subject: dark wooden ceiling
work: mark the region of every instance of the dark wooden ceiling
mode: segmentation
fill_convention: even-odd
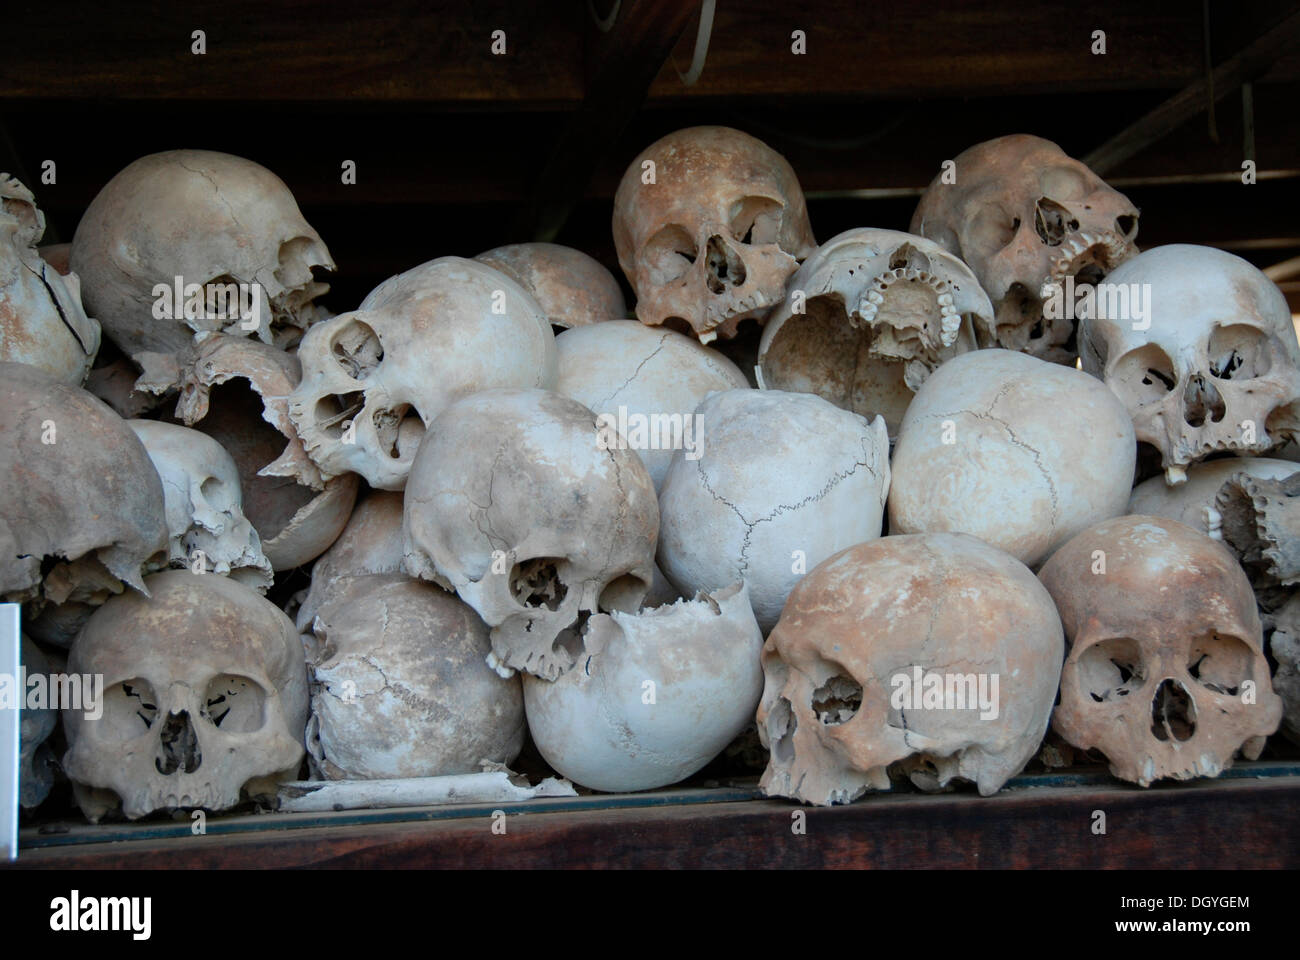
[[[263,2],[228,0],[202,12],[164,3],[114,5],[74,2],[9,10],[0,44],[0,164],[32,186],[50,221],[49,240],[70,240],[83,208],[113,173],[141,154],[182,146],[227,150],[265,163],[288,183],[340,264],[331,305],[346,310],[386,276],[441,254],[467,254],[539,233],[550,216],[560,241],[588,251],[616,270],[609,227],[612,193],[629,159],[668,130],[701,122],[745,128],[785,154],[800,175],[819,239],[862,224],[905,229],[919,193],[946,160],[975,142],[1010,132],[1036,132],[1081,157],[1207,73],[1202,3],[1026,3],[944,0],[921,5],[835,0],[798,5],[774,0],[718,0],[703,74],[693,87],[681,81],[695,46],[698,0],[624,0],[616,27],[602,35],[585,2]],[[1293,48],[1252,80],[1254,149],[1260,182],[1240,183],[1245,137],[1241,91],[1228,91],[1215,110],[1215,140],[1203,110],[1106,174],[1142,208],[1141,245],[1180,241],[1223,245],[1263,266],[1300,254],[1300,49]],[[1209,4],[1209,63],[1219,65],[1296,12],[1295,2]],[[357,162],[357,184],[340,183],[342,161]],[[38,182],[45,159],[58,165],[55,184]],[[1091,53],[1093,30],[1106,31],[1107,54]],[[492,31],[505,30],[507,54],[491,53]],[[195,29],[206,32],[207,54],[190,53]],[[793,30],[806,33],[807,54],[791,53]],[[608,12],[612,0],[593,0],[597,14]]]

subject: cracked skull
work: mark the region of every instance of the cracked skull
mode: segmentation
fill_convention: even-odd
[[[815,247],[804,198],[793,169],[781,155],[751,136],[727,127],[705,126],[678,130],[647,147],[628,167],[615,195],[613,229],[619,262],[637,297],[636,316],[648,325],[672,324],[682,332],[694,332],[701,342],[733,337],[741,320],[763,318],[784,295],[786,281]]]
[[[1048,726],[1064,651],[1061,623],[1048,593],[1023,563],[969,535],[940,533],[886,537],[852,547],[819,564],[798,584],[763,649],[764,691],[757,717],[759,735],[772,754],[759,786],[767,793],[819,805],[851,802],[869,789],[890,790],[890,768],[925,790],[941,789],[957,778],[975,782],[981,795],[992,795],[1033,757]]]
[[[891,230],[862,228],[844,232],[816,249],[790,281],[787,297],[766,322],[759,348],[758,362],[766,388],[817,394],[840,407],[867,416],[882,415],[893,436],[914,393],[939,363],[976,347],[976,330],[992,331],[993,307],[968,266],[931,240]]]
[[[178,379],[188,361],[194,332],[208,330],[246,337],[252,330],[249,317],[256,302],[258,339],[286,348],[295,344],[318,313],[313,301],[329,287],[313,279],[313,268],[335,269],[330,254],[316,231],[304,220],[288,187],[269,170],[251,161],[229,154],[199,150],[173,150],[141,157],[114,176],[89,205],[72,240],[71,267],[81,278],[86,309],[102,323],[107,336],[139,363],[172,369]],[[183,292],[182,303],[159,299],[164,290],[169,296],[179,281]],[[183,291],[191,284],[203,288],[200,296]]]
[[[647,790],[678,782],[700,770],[751,722],[763,687],[759,658],[763,640],[742,582],[713,593],[636,613],[617,612],[593,616],[586,624],[583,663],[552,682],[525,675],[523,682],[529,728],[543,758],[562,775],[590,789],[613,791]]]
[[[692,427],[692,414],[710,392],[749,387],[739,368],[722,354],[670,329],[648,327],[635,321],[611,321],[587,328],[564,332],[555,340],[560,363],[556,391],[579,401],[622,432],[623,440],[640,455],[659,491],[675,450],[699,441]]]
[[[703,443],[689,459],[686,451],[675,452],[661,491],[659,564],[667,578],[687,596],[745,580],[758,623],[766,633],[775,624],[790,591],[808,568],[847,546],[879,536],[890,483],[887,434],[882,418],[869,421],[813,395],[744,389],[712,394],[696,411]]]
[[[76,275],[63,276],[43,259],[36,246],[45,229],[45,219],[30,191],[10,175],[0,173],[0,361],[19,362],[34,365],[57,379],[78,386],[83,383],[98,352],[101,334],[99,323],[87,317],[80,301],[80,285]]]
[[[1074,363],[1073,321],[1044,309],[1053,285],[1064,285],[1071,276],[1078,283],[1095,284],[1137,251],[1138,210],[1124,196],[1111,188],[1084,164],[1067,156],[1055,143],[1030,135],[1011,135],[978,144],[957,155],[951,176],[946,171],[933,179],[912,218],[910,231],[934,240],[967,263],[992,301],[996,313],[994,343],[1057,363]]]
[[[375,488],[403,490],[421,437],[429,424],[449,405],[476,392],[502,387],[553,388],[556,380],[555,338],[547,318],[535,300],[507,275],[480,262],[445,256],[387,280],[368,295],[355,312],[342,314],[309,330],[299,349],[304,378],[289,400],[289,414],[309,455],[326,479],[355,470]]]
[[[1272,688],[1262,645],[1261,626],[1250,584],[1235,557],[1223,545],[1176,521],[1142,515],[1118,517],[1087,529],[1062,547],[1045,565],[1040,576],[1058,606],[1069,644],[1053,728],[1073,746],[1104,752],[1114,776],[1144,786],[1163,778],[1215,777],[1230,765],[1237,750],[1254,760],[1280,722],[1283,706]]]
[[[335,582],[335,589],[316,614],[313,629],[320,652],[312,666],[312,712],[308,724],[307,747],[327,779],[379,779],[439,776],[479,772],[483,760],[509,765],[521,750],[525,732],[524,706],[519,677],[502,679],[484,661],[491,648],[487,626],[468,605],[439,586],[392,575],[370,575]]]
[[[1107,282],[1144,291],[1150,315],[1140,319],[1100,316],[1082,323],[1080,352],[1084,369],[1103,379],[1129,409],[1138,439],[1154,445],[1160,453],[1168,484],[1184,483],[1188,465],[1219,452],[1261,454],[1300,434],[1300,354],[1287,301],[1277,286],[1247,260],[1211,247],[1174,244],[1148,250],[1114,271]]]
[[[659,516],[652,480],[638,456],[601,430],[593,413],[578,402],[549,391],[499,389],[477,393],[448,407],[432,424],[415,457],[404,505],[405,570],[411,575],[433,580],[456,591],[492,627],[490,664],[505,676],[519,669],[551,680],[571,667],[581,642],[578,628],[588,615],[603,611],[636,611],[652,582]]]
[[[70,672],[103,675],[102,709],[98,718],[88,711],[64,710],[63,720],[69,746],[63,762],[82,810],[94,823],[120,803],[125,816],[134,820],[157,810],[202,807],[216,812],[237,805],[242,797],[273,793],[276,781],[295,777],[305,752],[302,743],[308,705],[306,666],[300,641],[288,617],[254,591],[226,577],[168,570],[148,578],[149,597],[129,593],[112,599],[93,615],[69,653]]]
[[[273,570],[262,551],[259,537],[243,513],[239,475],[233,458],[214,440],[201,432],[177,425],[147,420],[130,420],[128,424],[144,444],[163,484],[169,539],[169,562],[173,565],[228,576],[264,593],[272,584]]]
[[[921,387],[903,419],[893,457],[889,510],[890,530],[897,533],[961,532],[973,535],[1008,552],[1033,568],[1056,547],[1091,523],[1123,513],[1129,497],[1136,458],[1134,433],[1123,405],[1102,383],[1082,372],[1011,351],[992,349],[966,353],[945,363]]]

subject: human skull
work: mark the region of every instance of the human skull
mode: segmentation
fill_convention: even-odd
[[[315,616],[313,629],[320,653],[311,667],[312,710],[308,725],[308,750],[327,779],[381,779],[437,776],[480,772],[482,760],[509,765],[521,750],[525,733],[524,704],[519,678],[502,679],[484,661],[491,648],[487,626],[467,604],[438,586],[392,575],[369,575],[334,582],[335,590]]]
[[[127,585],[143,590],[142,576],[148,569],[165,563],[168,537],[162,484],[145,448],[125,421],[87,391],[58,381],[31,365],[0,362],[0,519],[0,599],[11,602],[33,601],[27,612],[33,616],[43,603],[77,602],[98,604]]]
[[[786,281],[815,246],[804,197],[793,169],[782,156],[754,137],[728,127],[706,126],[681,129],[651,144],[629,165],[616,192],[612,227],[620,264],[637,297],[636,316],[649,326],[669,323],[707,343],[718,337],[733,338],[741,320],[763,317],[784,295]]]
[[[272,585],[273,567],[262,553],[260,539],[243,512],[238,470],[231,456],[211,437],[186,427],[150,420],[126,421],[145,446],[163,484],[169,539],[170,565],[229,576],[263,593]]]
[[[709,595],[637,613],[599,614],[586,621],[583,664],[552,682],[525,675],[523,682],[529,729],[541,755],[560,774],[590,789],[613,791],[648,790],[678,782],[701,769],[751,722],[763,688],[759,656],[763,641],[742,581]]]
[[[652,480],[636,454],[608,440],[590,409],[551,391],[499,389],[475,394],[448,407],[431,426],[415,458],[404,499],[405,572],[452,588],[492,627],[490,664],[505,677],[518,669],[552,680],[574,664],[576,635],[569,628],[597,611],[636,611],[652,580],[659,516]]]
[[[257,338],[284,348],[294,345],[317,314],[313,300],[329,287],[313,279],[313,268],[335,269],[333,260],[318,234],[303,218],[288,187],[269,170],[247,159],[206,150],[173,150],[140,157],[113,177],[90,203],[74,235],[70,266],[80,275],[87,310],[101,322],[108,337],[142,365],[142,353],[172,358],[177,379],[184,370],[195,331],[212,330],[243,337],[254,331],[241,312],[218,308],[214,295],[218,285],[239,284],[248,304],[258,303]],[[184,311],[185,303],[171,303],[172,318],[164,317],[156,285],[173,292],[178,277],[182,290],[191,283],[205,288],[200,310]]]
[[[244,512],[259,534],[265,555],[277,571],[302,566],[321,554],[335,539],[349,519],[360,481],[353,472],[326,479],[308,456],[288,413],[289,397],[302,378],[298,356],[257,341],[220,335],[199,336],[195,362],[182,383],[175,416],[214,439],[233,457],[239,470]]]
[[[30,191],[8,174],[0,173],[0,361],[29,363],[62,381],[79,387],[85,379],[99,348],[101,331],[98,323],[87,317],[81,303],[79,281],[75,274],[65,277],[43,259],[36,246],[45,229],[45,219]]]
[[[723,588],[743,577],[759,626],[766,632],[775,624],[791,590],[808,569],[847,546],[879,536],[890,483],[887,434],[882,418],[869,421],[813,395],[743,389],[713,394],[696,409],[704,442],[689,460],[686,451],[675,452],[660,497],[659,567],[684,596]]]
[[[375,488],[403,490],[420,439],[428,425],[450,404],[473,393],[499,387],[554,387],[556,378],[556,352],[552,328],[537,302],[506,274],[478,262],[445,256],[388,279],[369,294],[355,312],[342,314],[310,330],[298,350],[304,377],[289,399],[289,414],[308,453],[327,479],[352,469]]]
[[[1073,363],[1075,354],[1071,340],[1075,325],[1066,316],[1052,317],[1043,311],[1052,284],[1063,285],[1067,277],[1092,285],[1137,252],[1138,209],[1082,163],[1067,156],[1054,142],[1024,134],[1001,137],[975,145],[956,156],[951,175],[945,169],[930,183],[913,216],[909,231],[932,239],[968,263],[996,310],[994,343],[1057,363]]]
[[[975,535],[1034,568],[1056,547],[1092,523],[1124,513],[1132,484],[1136,455],[1134,432],[1123,405],[1099,381],[1077,370],[1008,350],[990,349],[963,354],[943,364],[926,381],[905,413],[894,452],[889,504],[890,531],[896,533],[960,532]]]
[[[623,320],[628,313],[622,290],[616,278],[595,259],[576,249],[551,243],[531,242],[496,247],[473,258],[504,273],[523,287],[537,302],[554,328],[566,329],[612,320]]]
[[[956,778],[975,781],[982,796],[992,795],[1033,757],[1048,726],[1064,650],[1061,624],[1047,592],[1023,563],[968,535],[939,533],[885,537],[851,547],[820,563],[796,587],[763,649],[764,691],[757,715],[758,732],[772,755],[759,785],[765,792],[819,805],[851,802],[869,789],[889,790],[891,764],[924,790],[942,789]]]
[[[308,706],[307,675],[302,647],[291,622],[271,603],[231,578],[168,570],[148,578],[149,598],[133,593],[113,598],[95,613],[72,648],[68,665],[70,672],[103,675],[102,715],[96,718],[84,711],[64,710],[63,720],[69,746],[63,762],[85,816],[96,822],[119,801],[126,817],[135,820],[155,810],[202,807],[216,812],[239,804],[242,792],[251,796],[272,792],[276,781],[295,777],[305,752],[302,744]]]
[[[1268,478],[1243,472],[1234,474],[1217,493],[1214,504],[1221,517],[1221,537],[1234,551],[1250,572],[1254,567],[1271,586],[1294,589],[1300,582],[1300,470],[1289,464],[1293,468],[1278,478]]]
[[[316,559],[311,571],[311,585],[297,612],[296,624],[301,632],[310,631],[312,622],[322,603],[339,590],[338,581],[359,576],[396,573],[401,572],[404,548],[403,531],[403,494],[395,492],[373,491],[358,502],[343,530],[329,548]]]
[[[1214,539],[1221,539],[1222,516],[1215,502],[1220,489],[1235,475],[1242,474],[1261,479],[1272,480],[1286,477],[1300,469],[1291,461],[1252,457],[1232,457],[1224,459],[1193,464],[1188,467],[1186,483],[1169,486],[1163,476],[1153,477],[1134,487],[1126,513],[1159,516],[1185,524]]]
[[[867,416],[881,415],[893,436],[913,395],[933,369],[948,358],[976,348],[976,330],[989,334],[993,326],[993,307],[968,266],[931,240],[897,231],[863,227],[841,233],[818,248],[803,264],[790,282],[785,301],[768,318],[759,347],[758,362],[766,388],[816,394],[842,408]]]
[[[58,710],[52,707],[41,709],[30,709],[23,702],[20,717],[19,786],[19,803],[24,808],[34,808],[40,805],[49,794],[53,784],[53,758],[50,748],[46,743],[58,724]],[[48,657],[24,634],[21,638],[21,662],[27,676],[40,675],[48,677],[52,674]]]
[[[1277,670],[1272,680],[1274,688],[1283,702],[1283,716],[1281,732],[1295,743],[1300,744],[1300,593],[1293,592],[1283,608],[1269,615],[1272,630],[1269,642],[1269,649],[1277,663]]]
[[[1150,314],[1139,322],[1126,317],[1085,319],[1080,330],[1080,351],[1083,369],[1099,377],[1123,400],[1131,415],[1138,439],[1154,445],[1160,451],[1168,484],[1185,482],[1187,465],[1221,451],[1261,454],[1300,434],[1300,352],[1286,299],[1276,285],[1250,263],[1232,254],[1210,247],[1174,244],[1148,250],[1112,272],[1107,283],[1144,291]]]
[[[629,447],[637,451],[659,491],[675,450],[698,441],[690,417],[709,392],[749,388],[742,372],[723,355],[674,330],[648,327],[636,321],[612,321],[566,332],[557,337],[558,373],[556,391],[577,400],[621,432]]]
[[[1251,760],[1258,757],[1267,735],[1277,730],[1283,705],[1272,689],[1262,646],[1261,625],[1249,582],[1234,556],[1221,544],[1174,520],[1131,514],[1094,525],[1059,548],[1039,574],[1058,606],[1069,644],[1054,721],[1055,730],[1075,747],[1104,752],[1114,776],[1146,786],[1161,778],[1217,777],[1239,750]]]

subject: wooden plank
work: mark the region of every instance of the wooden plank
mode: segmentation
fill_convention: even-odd
[[[72,868],[441,867],[527,868],[531,867],[734,868],[1050,868],[1061,867],[1171,869],[1300,867],[1300,777],[1253,780],[1242,778],[1166,785],[1146,790],[1120,785],[1007,790],[987,799],[965,793],[930,796],[881,794],[835,808],[801,808],[780,800],[509,815],[505,833],[493,832],[494,817],[268,831],[231,837],[193,837],[25,851],[17,868]],[[1105,813],[1105,835],[1092,833],[1098,809]],[[796,811],[804,814],[806,834],[792,831]]]
[[[1224,97],[1265,73],[1283,52],[1293,49],[1300,38],[1300,12],[1296,12],[1213,70],[1211,77],[1198,79],[1098,147],[1082,159],[1099,174],[1106,175],[1125,160],[1157,141],[1205,109],[1208,99]]]

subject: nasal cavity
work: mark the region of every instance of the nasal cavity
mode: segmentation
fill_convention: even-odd
[[[1202,427],[1207,420],[1217,423],[1223,420],[1226,414],[1226,406],[1219,392],[1212,382],[1198,374],[1190,379],[1184,393],[1183,411],[1185,420],[1191,427]]]
[[[709,238],[706,249],[706,283],[713,294],[723,294],[728,287],[739,287],[746,281],[746,271],[743,261],[719,234]]]
[[[1158,688],[1152,703],[1152,714],[1151,731],[1157,740],[1185,742],[1194,735],[1196,726],[1195,708],[1194,703],[1185,688],[1174,679],[1165,679]]]
[[[186,711],[176,714],[172,714],[167,717],[161,730],[160,749],[155,761],[156,770],[161,774],[170,775],[179,771],[186,774],[192,773],[198,769],[201,763],[201,754],[195,730]]]

